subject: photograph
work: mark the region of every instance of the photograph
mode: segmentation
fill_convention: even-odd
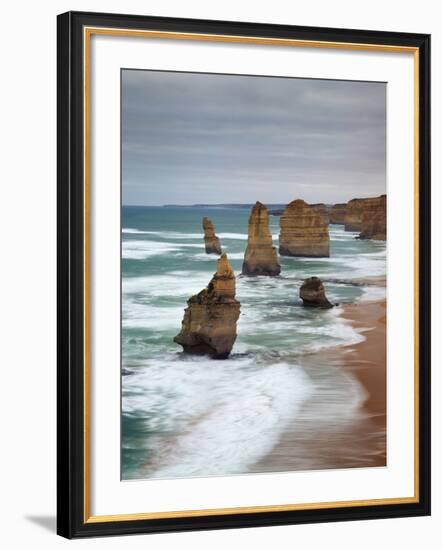
[[[133,69],[121,67],[121,481],[228,476],[358,468],[385,468],[388,464],[386,339],[387,335],[387,83],[380,82]]]
[[[442,110],[442,29],[439,4],[424,2],[411,6],[372,0],[365,10],[349,0],[305,2],[202,2],[198,0],[24,2],[3,4],[3,72],[1,129],[5,135],[2,162],[2,356],[3,360],[2,547],[8,550],[65,550],[77,540],[79,550],[134,550],[145,548],[159,550],[377,550],[433,550],[442,536],[442,497],[438,464],[442,462],[442,388],[441,255],[442,216],[436,214],[442,197]]]

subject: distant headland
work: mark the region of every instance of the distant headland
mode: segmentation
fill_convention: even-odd
[[[162,206],[165,208],[231,208],[248,209],[252,208],[255,203],[217,203],[213,204],[205,203],[201,203],[199,204],[184,205],[176,204],[166,204]],[[285,209],[285,203],[279,203],[277,204],[267,204],[267,208],[281,209]]]

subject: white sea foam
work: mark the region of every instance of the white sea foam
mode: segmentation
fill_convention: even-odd
[[[247,233],[230,233],[226,232],[228,233],[217,233],[218,237],[223,240],[232,240],[245,241],[249,238],[248,237]],[[279,239],[279,233],[274,233],[272,236],[273,240],[276,241]]]
[[[348,258],[348,263],[351,267],[352,273],[352,278],[357,278],[375,276],[382,276],[386,274],[386,250],[375,252],[362,254],[358,254],[353,258]],[[338,272],[337,276],[339,276]]]
[[[300,429],[315,429],[327,433],[348,422],[354,422],[355,418],[361,414],[360,406],[367,397],[367,393],[355,378],[343,369],[337,369],[333,366],[329,368],[325,365],[317,365],[313,368],[308,369],[315,385],[314,392],[315,406],[303,410],[296,418],[296,422],[301,423]],[[306,464],[307,468],[311,469],[311,464]],[[296,423],[293,424],[296,430]]]
[[[204,236],[203,232],[199,233],[191,233],[168,231],[146,231],[137,229],[129,228],[123,228],[121,233],[132,234],[139,234],[154,235],[170,239],[202,239]]]
[[[158,234],[168,239],[182,240],[191,239],[198,239],[203,240],[204,236],[203,232],[199,233],[185,233],[179,232],[165,231],[163,232]]]
[[[311,335],[314,334],[321,337],[305,345],[303,352],[304,351],[317,351],[329,348],[335,346],[350,345],[354,345],[365,340],[363,334],[364,330],[360,329],[355,329],[353,326],[342,323],[338,323],[333,327],[328,327],[321,331],[317,329],[305,330],[301,330],[298,332]],[[326,341],[325,337],[331,338]]]
[[[151,437],[150,442],[157,460],[146,466],[140,477],[164,478],[186,476],[230,474],[243,472],[272,449],[289,423],[296,415],[301,405],[313,391],[313,387],[304,371],[297,367],[283,362],[272,366],[256,365],[253,358],[233,358],[228,361],[215,362],[206,358],[194,358],[190,360],[150,362],[148,367],[125,379],[123,402],[123,413],[145,418],[146,427],[151,431],[165,436]]]
[[[363,292],[362,296],[357,300],[360,302],[369,302],[382,300],[386,299],[386,288],[378,286],[363,286]]]
[[[194,260],[210,262],[214,262],[219,258],[213,254],[208,254],[204,252],[205,253],[199,253],[195,254],[192,258]],[[215,262],[214,266],[216,266]],[[230,259],[230,254],[229,257]]]
[[[141,260],[149,258],[149,257],[177,252],[184,248],[193,248],[198,249],[203,248],[204,244],[178,243],[165,242],[146,240],[127,240],[122,242],[122,255],[123,259],[130,259]]]
[[[347,235],[341,234],[330,234],[330,239],[332,242],[337,241],[343,242],[347,242],[351,241],[355,239],[355,236],[353,235],[345,234]]]
[[[141,328],[149,331],[149,337],[156,333],[161,333],[162,331],[176,329],[177,333],[180,329],[182,316],[185,304],[181,307],[158,307],[147,304],[132,302],[125,300],[122,313],[123,314],[122,325],[123,328]]]
[[[123,241],[122,246],[122,259],[132,259],[139,260],[146,259],[152,256],[166,254],[178,250],[180,250],[169,243],[150,241]]]
[[[223,247],[223,251],[226,252],[227,256],[229,260],[242,260],[244,257],[244,252],[229,252],[228,247]],[[211,255],[206,253],[198,253],[192,258],[200,260],[209,261],[209,260],[213,261],[218,259],[215,255]]]
[[[129,234],[150,234],[153,232],[143,231],[138,229],[132,228],[122,228],[122,233]]]
[[[315,263],[315,275],[321,278],[326,278],[332,276],[336,279],[350,279],[374,276],[383,276],[386,272],[386,250],[379,250],[372,252],[331,256],[327,258],[297,257],[284,257],[284,262],[296,262],[299,276],[308,276],[311,263]]]
[[[305,311],[301,308],[285,303],[274,303],[267,306],[263,304],[265,313],[259,308],[252,304],[242,305],[240,317],[238,323],[238,337],[236,347],[241,353],[255,353],[259,349],[276,352],[282,356],[287,355],[300,355],[304,353],[337,346],[357,344],[365,339],[360,330],[355,328],[351,322],[341,316],[343,309],[338,307],[328,310]]]
[[[222,240],[247,240],[248,237],[246,233],[232,233],[227,232],[223,233],[217,233],[218,237]]]
[[[387,252],[386,248],[381,248],[380,250],[373,252],[363,253],[358,256],[360,256],[372,258],[376,258],[384,260],[386,259]]]
[[[136,294],[144,294],[148,297],[158,297],[165,296],[169,298],[181,296],[188,297],[194,293],[198,292],[208,284],[210,277],[207,273],[178,271],[176,272],[170,272],[166,275],[154,275],[142,277],[127,277],[122,280],[122,289],[123,295]]]
[[[322,311],[321,319],[319,324],[313,324],[312,319],[306,320],[303,324],[296,320],[294,332],[298,341],[303,342],[298,351],[301,353],[316,351],[343,345],[347,346],[356,344],[365,340],[363,333],[365,329],[355,328],[349,319],[342,317],[343,309],[340,307],[335,307],[329,310]]]

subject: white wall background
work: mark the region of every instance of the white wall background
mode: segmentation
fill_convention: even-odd
[[[431,549],[439,547],[442,534],[442,412],[439,390],[441,386],[441,325],[438,308],[442,306],[440,281],[442,276],[440,246],[442,215],[434,215],[433,236],[433,370],[433,517],[389,520],[158,535],[70,542],[55,536],[55,253],[56,241],[55,198],[56,14],[69,10],[79,10],[307,25],[432,33],[433,149],[433,205],[442,204],[441,177],[442,19],[438,0],[356,2],[352,0],[318,0],[314,2],[230,0],[215,3],[202,0],[150,0],[123,0],[89,1],[70,0],[6,2],[2,7],[1,48],[0,123],[2,159],[0,165],[1,177],[0,224],[1,246],[0,295],[2,391],[0,395],[1,442],[0,463],[0,518],[2,547],[10,549],[26,547],[51,549],[74,544],[82,548],[110,547],[169,549],[189,545],[196,550],[210,548],[292,548],[365,549],[398,547],[408,549],[424,546]]]

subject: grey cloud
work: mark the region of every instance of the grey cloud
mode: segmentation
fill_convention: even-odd
[[[376,83],[142,71],[124,70],[122,77],[122,146],[123,202],[127,204],[149,204],[209,202],[253,202],[258,198],[268,202],[286,202],[299,196],[313,202],[339,202],[358,196],[369,196],[385,192],[386,150],[386,84]]]

